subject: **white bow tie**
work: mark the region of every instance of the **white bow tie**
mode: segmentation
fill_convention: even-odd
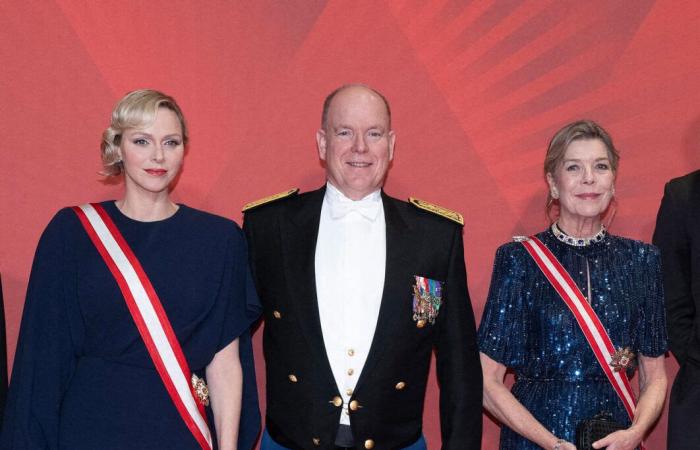
[[[331,218],[336,219],[344,217],[353,211],[358,213],[370,221],[374,221],[378,215],[381,199],[364,199],[357,201],[346,201],[338,200],[330,202],[330,212]]]

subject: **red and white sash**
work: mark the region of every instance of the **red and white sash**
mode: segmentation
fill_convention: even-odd
[[[177,410],[202,449],[213,449],[211,433],[208,427],[204,407],[194,394],[190,385],[191,372],[180,345],[158,297],[150,281],[133,252],[111,219],[100,204],[87,204],[73,208],[90,238],[105,262],[118,284],[131,314],[153,362]]]
[[[548,248],[536,237],[532,236],[521,242],[525,247],[545,276],[574,315],[589,344],[608,379],[621,400],[631,420],[633,420],[636,406],[636,401],[625,371],[615,371],[610,364],[612,357],[616,350],[602,323],[573,280],[570,275]]]

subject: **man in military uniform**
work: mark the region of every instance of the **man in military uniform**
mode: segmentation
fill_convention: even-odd
[[[422,433],[423,404],[432,350],[436,349],[437,373],[440,384],[440,412],[443,449],[480,450],[482,385],[473,314],[467,288],[463,250],[461,215],[418,200],[403,202],[388,196],[381,189],[394,153],[395,138],[388,103],[380,93],[363,85],[346,85],[330,94],[323,105],[322,125],[316,136],[319,156],[325,162],[327,183],[324,188],[299,195],[293,190],[246,205],[244,227],[249,241],[251,266],[264,309],[264,349],[267,379],[267,418],[262,450],[297,449],[426,449]]]

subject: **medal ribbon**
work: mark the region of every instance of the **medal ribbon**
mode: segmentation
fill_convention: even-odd
[[[635,398],[625,371],[614,371],[609,363],[615,351],[614,346],[602,323],[573,280],[570,275],[548,248],[534,235],[521,242],[533,259],[575,317],[598,361],[609,381],[621,400],[631,420],[633,420],[636,406]]]
[[[98,204],[87,204],[73,208],[90,238],[118,284],[134,321],[165,387],[180,415],[190,431],[203,450],[213,450],[211,434],[206,421],[206,415],[203,405],[195,399],[190,383],[191,373],[180,345],[159,299],[150,281],[133,252],[105,210]]]

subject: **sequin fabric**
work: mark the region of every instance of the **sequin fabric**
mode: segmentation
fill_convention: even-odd
[[[572,314],[538,268],[521,243],[513,242],[502,246],[497,250],[489,293],[479,330],[479,345],[482,352],[515,372],[516,381],[512,389],[514,395],[552,434],[572,442],[578,422],[604,411],[611,412],[616,420],[629,427],[630,421],[621,402],[604,374]],[[536,235],[561,262],[584,294],[588,295],[587,267],[590,271],[591,305],[601,320],[616,347],[630,347],[635,353],[653,357],[662,355],[667,350],[667,342],[659,254],[656,248],[648,244],[611,235],[586,247],[574,247],[561,242],[548,230]],[[500,443],[500,449],[537,449],[541,448],[503,425]],[[630,377],[634,375],[634,368],[627,371]]]

